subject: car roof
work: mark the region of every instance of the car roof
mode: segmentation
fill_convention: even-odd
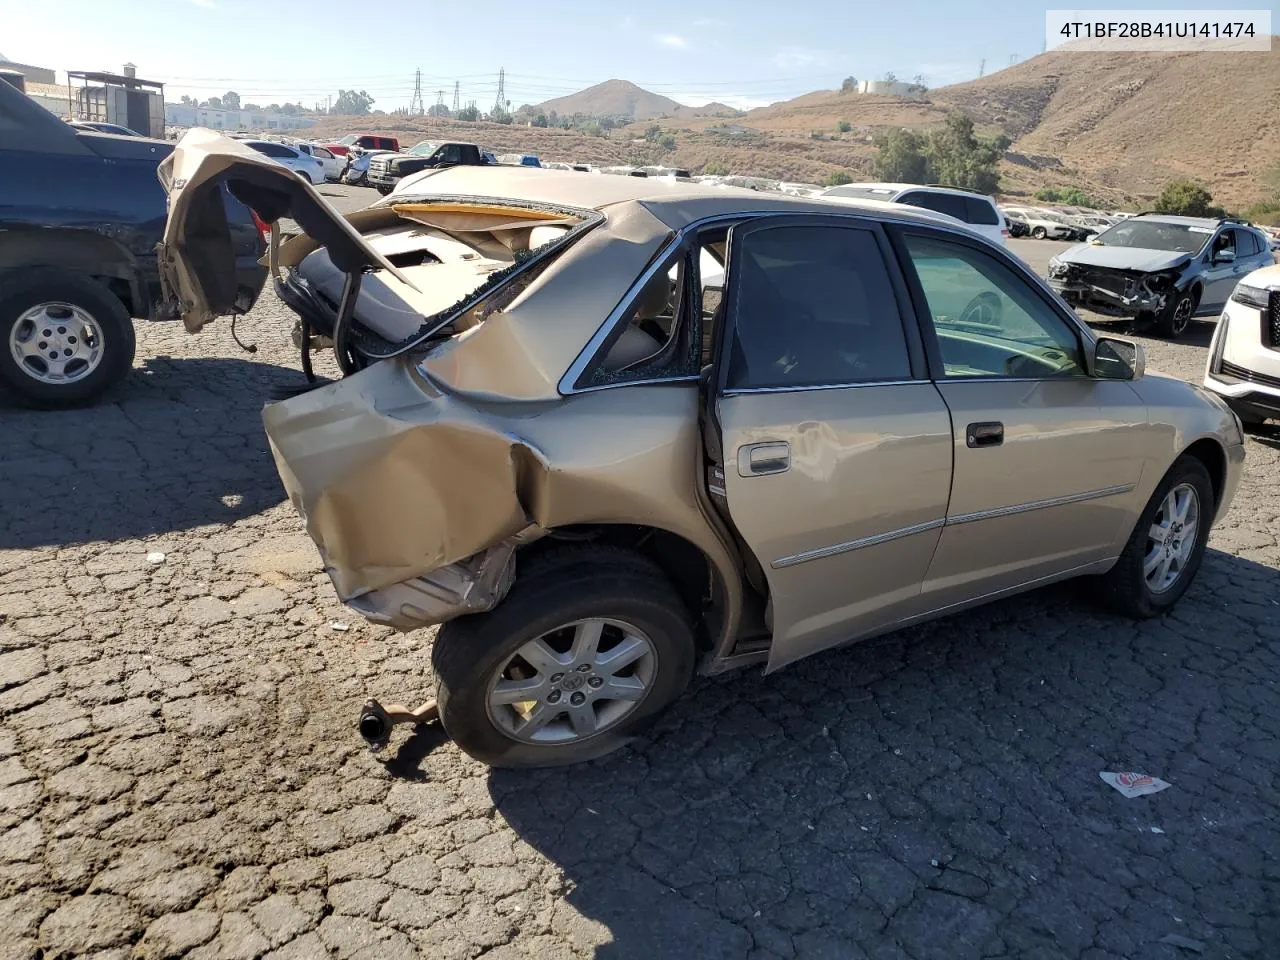
[[[528,167],[459,166],[432,173],[410,185],[407,191],[458,196],[475,196],[601,210],[617,204],[639,202],[668,228],[677,229],[709,216],[759,211],[784,211],[830,213],[838,205],[827,199],[811,198],[675,179],[605,175],[584,178],[580,172]],[[892,214],[896,218],[913,222],[965,226],[953,218],[911,206],[881,201],[842,197],[838,208],[847,211],[860,208],[870,215]]]
[[[1173,225],[1192,226],[1212,228],[1217,226],[1222,222],[1219,218],[1203,217],[1194,217],[1164,214],[1149,214],[1145,213],[1129,219],[1140,219],[1149,222],[1163,223]],[[1238,226],[1249,226],[1248,224],[1234,223]]]
[[[937,193],[944,193],[990,200],[988,196],[977,192],[938,185],[888,182],[854,182],[840,185],[829,189],[838,189],[842,187],[862,189],[873,189],[897,192],[904,192],[910,190],[924,190]]]

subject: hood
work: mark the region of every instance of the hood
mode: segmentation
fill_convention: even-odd
[[[372,268],[383,268],[411,287],[417,288],[375,249],[308,183],[291,170],[240,143],[208,129],[196,128],[188,131],[158,167],[158,175],[169,199],[167,220],[159,254],[161,279],[167,299],[176,300],[186,329],[195,333],[214,318],[243,312],[248,307],[239,302],[235,255],[219,186],[225,181],[234,196],[255,211],[262,220],[273,225],[284,216],[294,219],[305,233],[328,249],[331,261],[345,273]]]
[[[1107,268],[1145,273],[1151,273],[1181,268],[1193,259],[1193,255],[1179,252],[1130,247],[1096,245],[1087,243],[1074,246],[1058,256],[1059,261],[1069,264]]]

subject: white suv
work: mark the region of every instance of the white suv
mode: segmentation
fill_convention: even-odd
[[[1253,270],[1237,284],[1222,314],[1210,346],[1204,385],[1209,390],[1223,397],[1245,424],[1257,424],[1268,418],[1280,419],[1280,264]]]
[[[1009,234],[1004,218],[991,197],[952,188],[898,183],[859,183],[830,187],[818,196],[831,200],[879,200],[906,204],[943,213],[963,222],[976,232],[1001,245],[1005,245]]]

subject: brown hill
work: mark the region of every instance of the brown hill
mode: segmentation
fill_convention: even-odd
[[[561,115],[570,116],[577,114],[599,117],[613,117],[640,120],[676,115],[678,111],[690,109],[669,98],[652,93],[628,81],[612,79],[573,94],[547,101],[537,105],[536,109],[549,114],[553,110]]]

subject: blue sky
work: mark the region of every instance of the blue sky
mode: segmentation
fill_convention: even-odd
[[[483,109],[495,101],[498,68],[505,68],[507,97],[514,105],[540,102],[616,76],[633,82],[691,105],[715,99],[746,108],[837,85],[843,77],[876,78],[890,71],[905,79],[921,73],[932,87],[976,77],[984,58],[987,74],[1042,51],[1046,7],[1013,0],[903,0],[893,4],[830,0],[740,0],[736,3],[702,4],[656,0],[626,7],[542,0],[531,2],[383,2],[324,0],[285,4],[272,0],[0,0],[0,52],[13,60],[65,70],[118,70],[127,60],[138,64],[140,77],[166,82],[167,100],[237,91],[244,102],[318,101],[342,87],[367,89],[379,110],[409,105],[415,70],[420,67],[428,106],[441,88],[449,104],[457,80],[463,102],[474,98]],[[1244,3],[1169,4],[1162,7],[1233,9]],[[1111,6],[1131,9],[1156,6],[1128,0]]]

